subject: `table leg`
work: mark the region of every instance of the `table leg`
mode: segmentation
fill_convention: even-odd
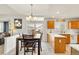
[[[16,55],[20,54],[19,53],[19,42],[20,41],[16,40]]]
[[[71,48],[71,56],[72,54],[72,46]]]
[[[41,41],[39,39],[38,41],[38,55],[40,55],[40,45]]]

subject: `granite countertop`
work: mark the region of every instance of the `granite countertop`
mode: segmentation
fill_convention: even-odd
[[[54,37],[66,37],[60,34],[58,34],[50,33],[50,35],[52,35]]]
[[[55,34],[54,37],[65,37],[65,36],[57,34]]]
[[[78,52],[79,50],[79,44],[70,44],[69,46],[77,50]]]

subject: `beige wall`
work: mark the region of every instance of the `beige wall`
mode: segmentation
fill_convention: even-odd
[[[27,24],[26,17],[23,16],[0,16],[0,22],[3,22],[3,21],[9,21],[9,32],[11,32],[11,28],[14,28],[14,20],[15,18],[21,18],[22,19],[22,29],[15,29],[13,34],[19,34],[19,33],[27,33],[27,25],[29,25]],[[26,24],[27,24],[27,25]]]

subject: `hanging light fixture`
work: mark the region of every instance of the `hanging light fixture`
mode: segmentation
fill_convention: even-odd
[[[30,4],[30,16],[29,16],[25,18],[29,21],[37,19],[37,17],[34,17],[33,14],[33,4]]]
[[[26,20],[29,20],[27,21],[32,20],[33,17],[32,12],[32,4],[30,4],[30,15],[28,16],[26,16]]]
[[[30,8],[31,8],[30,13],[29,19],[32,20],[33,15],[32,14],[32,7],[33,5],[31,3]]]

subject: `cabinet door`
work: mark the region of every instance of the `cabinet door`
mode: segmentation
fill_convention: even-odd
[[[69,44],[70,44],[71,39],[71,35],[69,34],[60,34],[63,35],[66,37],[66,43]]]
[[[47,42],[50,43],[50,34],[47,34]]]
[[[54,29],[54,21],[53,20],[49,20],[48,22],[47,20],[47,25],[48,29]]]
[[[68,23],[68,27],[71,29],[79,29],[79,20],[72,20],[74,21],[69,21]]]
[[[79,45],[79,35],[77,35],[77,42]]]
[[[55,52],[58,53],[64,53],[66,49],[65,38],[55,38]]]

